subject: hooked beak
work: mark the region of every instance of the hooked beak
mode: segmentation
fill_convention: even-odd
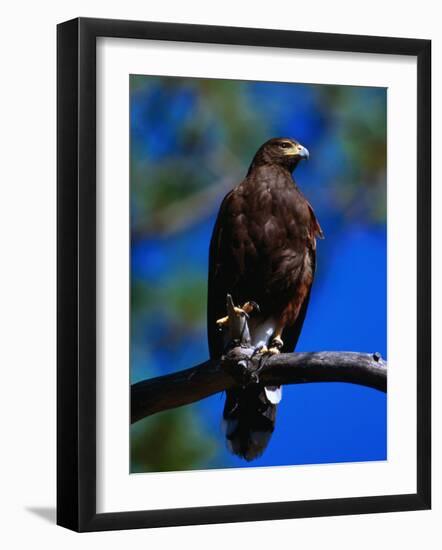
[[[301,145],[298,145],[298,147],[297,156],[302,159],[309,159],[309,153],[308,149]]]

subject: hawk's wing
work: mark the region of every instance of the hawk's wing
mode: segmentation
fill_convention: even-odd
[[[312,271],[312,281],[297,318],[294,324],[285,328],[282,335],[283,345],[282,352],[290,353],[294,351],[296,346],[303,326],[310,298],[312,286],[316,268],[316,237],[323,239],[324,235],[321,227],[312,207],[308,201],[306,200],[310,213],[311,219],[309,241],[310,246],[308,248],[307,252],[310,256],[311,267]]]
[[[208,295],[207,314],[208,337],[210,358],[219,357],[222,355],[224,346],[223,342],[223,338],[216,324],[216,320],[225,315],[226,309],[226,297],[227,293],[232,291],[230,288],[229,266],[222,265],[222,252],[221,248],[222,244],[223,228],[227,216],[228,204],[232,200],[235,190],[232,190],[225,196],[220,207],[212,235],[209,251]]]
[[[285,328],[282,335],[283,345],[281,352],[286,353],[290,353],[294,351],[296,347],[303,325],[305,318],[310,298],[311,290],[311,284],[309,290],[304,300],[297,318],[294,324]],[[316,261],[316,253],[314,249],[310,250],[313,278],[315,273]]]

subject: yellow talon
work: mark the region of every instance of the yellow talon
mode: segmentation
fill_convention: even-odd
[[[255,309],[258,309],[258,307],[256,303],[248,301],[240,309],[247,314],[251,314]]]
[[[227,324],[229,320],[229,319],[228,315],[217,320],[216,323],[219,326],[223,326]]]
[[[277,347],[275,348],[281,349],[283,346],[283,342],[280,336],[277,335],[273,337],[272,342],[272,347]]]
[[[243,313],[247,316],[249,312],[254,307],[250,306],[248,301],[244,306],[243,308],[237,307],[236,306],[233,308],[233,312],[236,316],[240,317]],[[217,320],[216,323],[219,326],[223,326],[228,324],[230,319],[228,315]]]

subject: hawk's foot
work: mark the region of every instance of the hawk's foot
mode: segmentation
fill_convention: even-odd
[[[227,316],[217,319],[216,322],[217,326],[221,328],[227,325],[237,317],[243,317],[248,318],[250,313],[255,310],[259,312],[259,306],[254,302],[247,302],[241,307],[234,306],[233,302],[230,296],[229,304],[227,308],[229,314]]]
[[[259,305],[256,302],[252,301],[248,301],[242,306],[241,310],[245,312],[246,314],[250,315],[251,313],[255,311],[255,312],[259,313],[260,311]]]
[[[229,318],[230,317],[227,316],[220,318],[217,320],[216,321],[217,326],[221,328],[222,327],[228,324]]]
[[[272,340],[270,346],[269,351],[268,349],[269,354],[273,355],[278,354],[280,353],[283,346],[283,342],[280,336],[275,336]]]
[[[253,355],[262,354],[267,354],[269,350],[268,351],[268,347],[264,344],[263,344],[255,347],[253,354]]]

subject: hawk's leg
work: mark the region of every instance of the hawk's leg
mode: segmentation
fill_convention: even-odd
[[[257,306],[254,302],[247,302],[241,307],[235,306],[231,295],[229,293],[226,298],[226,304],[227,316],[218,319],[216,322],[218,329],[224,332],[225,345],[234,346],[240,345],[243,347],[249,347],[251,342],[250,333],[248,325],[248,321],[250,314]]]
[[[268,352],[270,355],[279,354],[283,346],[283,341],[281,337],[284,329],[284,324],[280,322],[281,323],[278,323],[277,327],[273,335]]]

